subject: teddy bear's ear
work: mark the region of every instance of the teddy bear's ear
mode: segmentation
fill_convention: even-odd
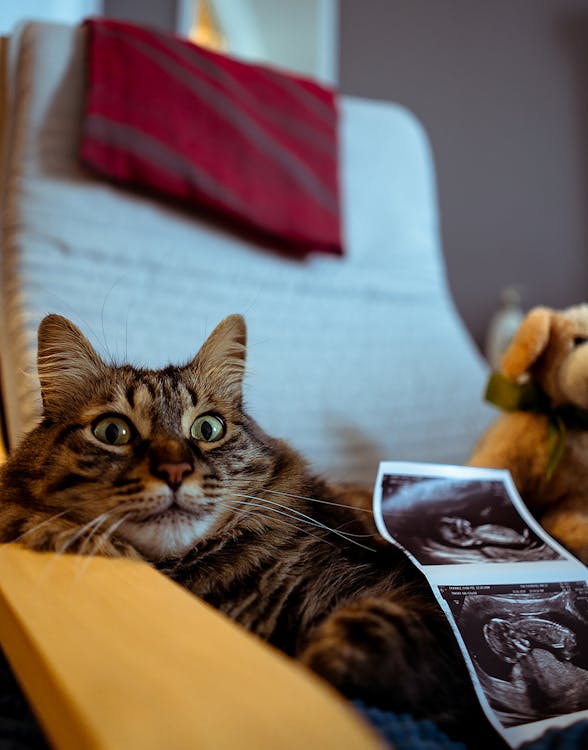
[[[502,372],[508,379],[515,380],[528,371],[545,349],[549,340],[552,317],[554,311],[545,307],[536,307],[531,310],[524,319],[509,346],[503,355],[501,362]]]

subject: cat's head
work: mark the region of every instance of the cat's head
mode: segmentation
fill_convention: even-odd
[[[216,327],[193,360],[184,366],[152,370],[106,364],[81,332],[68,319],[51,314],[41,322],[38,338],[38,370],[44,409],[43,420],[27,441],[36,441],[38,458],[33,485],[35,499],[54,511],[63,509],[81,525],[97,520],[96,532],[115,533],[135,546],[147,559],[158,560],[182,555],[221,524],[234,517],[242,495],[251,494],[269,478],[275,465],[275,442],[268,438],[242,410],[242,388],[246,351],[246,329],[242,316],[229,316]]]

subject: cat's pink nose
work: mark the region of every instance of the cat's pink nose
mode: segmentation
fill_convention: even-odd
[[[171,489],[176,490],[180,487],[186,476],[192,473],[193,469],[189,463],[184,462],[182,463],[162,463],[157,466],[156,471],[157,475],[163,479]]]

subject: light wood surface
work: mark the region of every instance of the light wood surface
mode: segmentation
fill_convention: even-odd
[[[130,561],[34,553],[13,545],[0,546],[0,640],[54,747],[70,750],[196,750],[200,748],[274,750],[285,748],[370,750],[382,746],[369,729],[336,694],[307,672],[194,597],[145,564]]]

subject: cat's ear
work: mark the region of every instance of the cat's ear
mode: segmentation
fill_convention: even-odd
[[[240,400],[242,392],[242,383],[245,371],[246,351],[246,326],[243,316],[235,314],[227,317],[214,329],[192,362],[188,367],[195,370],[202,376],[214,382],[216,390],[234,400]]]
[[[47,415],[61,410],[64,403],[76,403],[84,392],[88,382],[92,382],[104,372],[106,367],[92,346],[77,327],[64,317],[54,314],[45,317],[39,326],[38,335],[37,367],[44,408]]]

